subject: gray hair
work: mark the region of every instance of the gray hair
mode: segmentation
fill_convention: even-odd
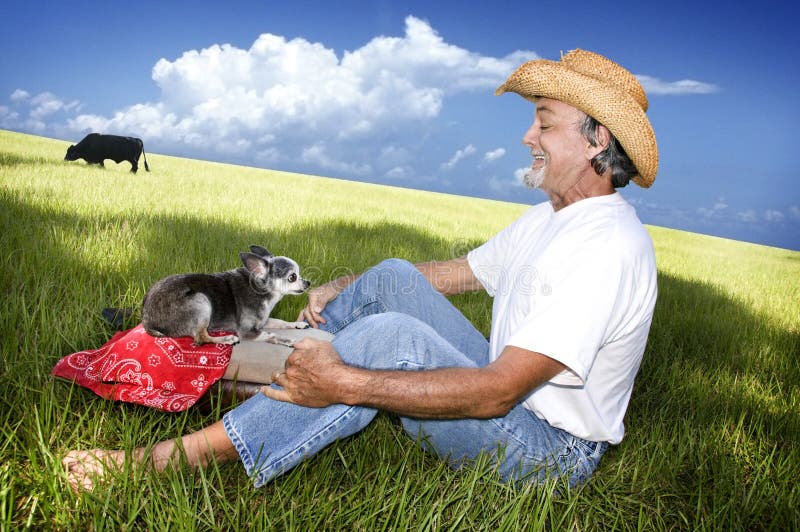
[[[612,186],[615,188],[625,187],[634,176],[639,173],[635,166],[613,134],[609,130],[610,140],[608,146],[605,150],[596,155],[591,162],[596,173],[600,175],[604,174],[607,170],[611,169],[612,175]],[[592,117],[587,115],[580,127],[581,133],[593,147],[598,145],[596,130],[601,124]]]

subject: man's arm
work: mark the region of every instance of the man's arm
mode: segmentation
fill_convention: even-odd
[[[307,339],[297,343],[296,348],[287,360],[285,370],[274,375],[274,382],[284,388],[263,387],[263,393],[271,398],[311,407],[322,407],[334,404],[360,405],[393,412],[407,417],[439,419],[472,418],[489,418],[503,416],[533,390],[565,369],[562,364],[544,355],[511,346],[505,348],[498,359],[484,368],[448,368],[418,371],[369,370],[345,365],[330,343]]]
[[[458,258],[445,261],[434,261],[416,264],[417,268],[422,274],[438,292],[446,296],[454,295],[469,291],[475,291],[483,288],[481,284],[470,267],[466,255]]]

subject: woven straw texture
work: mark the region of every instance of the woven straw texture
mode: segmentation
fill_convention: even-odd
[[[652,185],[658,169],[658,152],[655,134],[645,113],[648,107],[648,100],[640,83],[631,73],[616,63],[598,54],[582,50],[572,50],[559,61],[541,60],[530,61],[520,66],[494,93],[498,95],[507,92],[514,92],[530,100],[540,97],[555,99],[574,106],[606,126],[618,140],[636,167],[638,174],[632,180],[644,189]]]

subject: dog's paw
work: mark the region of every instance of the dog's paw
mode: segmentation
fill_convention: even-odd
[[[295,329],[307,329],[311,327],[309,323],[302,321],[304,322],[295,322],[292,324]]]
[[[285,346],[290,347],[294,347],[294,341],[290,339],[281,337],[271,334],[265,341],[268,343]]]
[[[240,338],[235,335],[227,335],[214,338],[216,344],[217,343],[229,345],[235,345],[240,342]]]

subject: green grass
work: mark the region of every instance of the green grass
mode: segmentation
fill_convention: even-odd
[[[100,168],[62,161],[68,143],[0,131],[0,285],[3,308],[0,318],[0,530],[25,528],[50,529],[434,529],[800,529],[800,444],[800,253],[659,228],[649,227],[657,249],[660,292],[650,339],[626,420],[627,434],[622,444],[609,450],[591,481],[581,489],[556,497],[559,486],[516,488],[499,483],[486,464],[454,473],[406,439],[393,416],[382,414],[362,433],[337,443],[261,489],[254,490],[238,462],[195,471],[185,467],[164,474],[124,471],[90,494],[75,496],[65,486],[59,460],[68,449],[100,447],[131,449],[207,425],[221,416],[219,407],[208,416],[192,409],[179,415],[105,401],[87,391],[53,379],[48,373],[60,356],[103,344],[113,333],[99,315],[105,305],[138,307],[146,288],[158,278],[174,272],[224,270],[236,265],[238,252],[254,242],[295,258],[317,284],[395,255],[413,261],[456,257],[484,240],[522,213],[525,206],[147,154],[153,172],[130,175],[128,163]],[[485,294],[467,294],[453,301],[481,330],[488,332],[492,305]],[[293,320],[304,300],[288,297],[276,308],[276,317]]]

